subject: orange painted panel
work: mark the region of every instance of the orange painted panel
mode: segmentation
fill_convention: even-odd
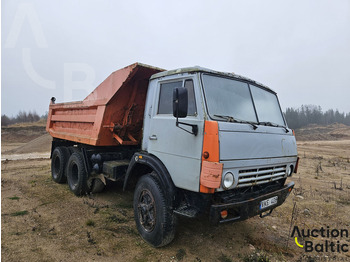
[[[136,63],[114,72],[105,80],[82,101],[65,103],[50,104],[46,129],[53,137],[97,146],[105,146],[122,145],[115,139],[116,135],[123,140],[125,145],[130,142],[135,143],[130,137],[134,138],[138,144],[142,138],[142,129],[144,110],[149,79],[154,74],[164,70],[146,65]]]
[[[220,187],[221,181],[222,172],[223,164],[219,163],[219,146],[218,121],[205,121],[203,140],[202,161],[200,180],[200,192],[205,193],[214,193],[215,189]],[[204,158],[204,152],[208,152],[209,156],[208,158]]]
[[[209,155],[209,158],[205,159],[204,158],[202,154],[202,160],[205,160],[213,162],[219,162],[219,141],[218,126],[218,122],[216,121],[205,121],[204,135],[203,140],[203,153],[208,151]]]
[[[95,115],[53,115],[51,119],[53,120],[51,121],[72,122],[92,122],[92,124],[95,120]]]

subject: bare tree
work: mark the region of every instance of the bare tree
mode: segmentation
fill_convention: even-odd
[[[3,126],[7,126],[11,124],[12,122],[12,121],[9,117],[4,114],[4,115],[1,116],[1,125]]]

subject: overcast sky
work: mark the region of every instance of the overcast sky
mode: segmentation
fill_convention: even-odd
[[[1,37],[2,67],[1,90],[2,94],[1,113],[14,116],[21,110],[34,110],[41,115],[47,111],[50,98],[55,95],[57,102],[79,100],[83,99],[112,72],[135,62],[139,62],[167,69],[172,69],[197,65],[220,71],[233,72],[251,78],[268,86],[277,92],[283,111],[287,107],[297,108],[304,104],[320,105],[323,110],[338,109],[342,112],[350,112],[350,0],[276,1],[259,0],[255,1],[189,1],[109,1],[93,0],[75,1],[71,0],[31,1],[1,0]]]

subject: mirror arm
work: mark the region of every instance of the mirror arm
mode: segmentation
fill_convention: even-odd
[[[187,132],[196,136],[197,136],[198,132],[198,126],[193,124],[191,124],[180,122],[179,123],[178,118],[176,118],[176,126],[181,129]],[[192,131],[190,131],[184,128],[179,126],[179,124],[186,125],[186,126],[190,126],[192,127]]]

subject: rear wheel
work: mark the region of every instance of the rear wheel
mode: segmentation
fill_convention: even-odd
[[[85,169],[83,158],[82,154],[78,152],[74,152],[70,157],[67,164],[67,176],[68,184],[70,189],[75,195],[80,196],[88,192],[87,179],[88,179],[86,170]]]
[[[142,238],[154,247],[160,247],[169,244],[173,239],[175,235],[176,218],[171,209],[171,207],[166,204],[165,194],[156,177],[149,173],[148,175],[142,176],[138,182],[134,194],[134,215],[137,228]]]
[[[53,152],[52,154],[51,163],[51,172],[52,178],[55,182],[60,183],[65,183],[66,181],[66,166],[69,156],[69,152],[68,148],[64,147],[56,147]]]

